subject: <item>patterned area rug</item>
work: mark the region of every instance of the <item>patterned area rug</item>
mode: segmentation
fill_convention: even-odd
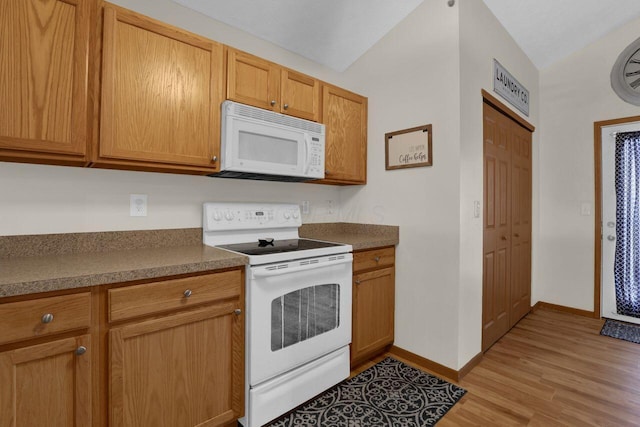
[[[605,322],[601,330],[600,334],[603,335],[640,344],[640,325],[633,324],[609,319],[605,319]]]
[[[433,426],[467,391],[463,389],[389,357],[356,376],[341,383],[272,423],[269,427],[384,427],[391,426],[414,427]]]

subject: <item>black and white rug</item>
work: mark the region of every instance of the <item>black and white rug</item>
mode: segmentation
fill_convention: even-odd
[[[633,324],[609,319],[605,319],[605,322],[601,330],[600,334],[603,335],[640,344],[640,325]]]
[[[384,427],[391,426],[414,427],[432,426],[467,392],[462,388],[414,368],[389,357],[352,378],[344,381],[331,389],[268,425],[270,427]]]

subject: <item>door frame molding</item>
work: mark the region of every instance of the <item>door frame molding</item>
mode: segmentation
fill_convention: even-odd
[[[640,121],[640,116],[632,116],[627,117],[594,122],[594,174],[595,188],[594,243],[594,310],[592,314],[594,318],[601,318],[601,275],[602,271],[601,267],[602,247],[601,231],[602,213],[602,187],[601,183],[602,175],[602,155],[601,151],[602,143],[602,128],[605,127]]]
[[[487,103],[493,107],[513,120],[521,126],[533,133],[535,130],[535,126],[534,126],[524,119],[505,104],[482,88],[481,93],[483,98],[483,102]]]

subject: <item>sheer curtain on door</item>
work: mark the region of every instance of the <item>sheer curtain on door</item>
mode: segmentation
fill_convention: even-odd
[[[614,270],[616,297],[616,306],[618,314],[631,316],[640,318],[640,132],[625,132],[616,134],[615,165],[616,212],[616,241]]]

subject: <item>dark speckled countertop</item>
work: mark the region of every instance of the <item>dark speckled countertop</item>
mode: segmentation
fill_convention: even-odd
[[[12,296],[163,277],[243,266],[247,263],[247,257],[204,245],[200,228],[191,229],[132,231],[16,236],[0,236],[0,297]],[[300,236],[310,238],[352,244],[354,251],[398,244],[398,227],[344,223],[304,224],[300,229]]]

